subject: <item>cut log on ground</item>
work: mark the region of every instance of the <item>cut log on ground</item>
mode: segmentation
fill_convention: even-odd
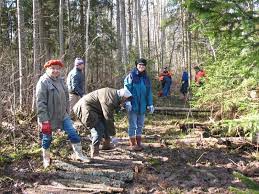
[[[55,173],[57,177],[64,179],[77,180],[79,180],[87,182],[96,184],[100,184],[102,183],[108,186],[111,186],[121,188],[125,185],[125,182],[120,180],[116,180],[111,178],[98,176],[92,175],[87,175],[79,173],[76,173],[64,171],[58,171]]]
[[[115,169],[106,169],[88,168],[79,168],[71,164],[64,162],[56,160],[53,164],[58,169],[72,173],[79,173],[86,176],[90,177],[92,176],[97,177],[95,176],[100,177],[107,178],[121,181],[126,182],[130,182],[132,181],[134,177],[134,173],[133,170],[129,169],[125,169],[118,171],[113,170]]]
[[[189,108],[175,107],[155,107],[155,112],[167,111],[178,112],[209,112],[207,113],[211,112],[211,110],[197,109],[193,108]]]
[[[111,193],[118,192],[122,192],[125,190],[122,188],[112,187],[100,184],[94,184],[96,185],[90,184],[86,185],[82,188],[78,187],[71,187],[61,186],[43,185],[39,185],[37,188],[37,192],[35,191],[37,193],[54,193],[58,192],[62,193],[62,189],[63,191],[67,190],[70,191],[87,192],[99,193],[104,192]],[[32,193],[31,190],[32,192],[31,188],[30,190],[26,191],[28,193]]]

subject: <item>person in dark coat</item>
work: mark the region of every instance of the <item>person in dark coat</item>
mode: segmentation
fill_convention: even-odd
[[[110,149],[111,147],[110,140],[110,136],[114,136],[116,133],[114,123],[114,114],[115,110],[120,108],[132,95],[128,89],[124,88],[119,90],[112,88],[108,87],[96,90],[84,96],[77,102],[73,108],[74,113],[87,129],[89,129],[91,133],[92,144],[91,145],[91,157],[95,157],[99,155],[99,145],[104,137],[104,141],[101,149]]]
[[[180,92],[181,94],[181,99],[185,100],[186,102],[188,90],[189,84],[188,82],[189,78],[188,73],[186,69],[187,68],[185,68],[182,75],[181,84]]]
[[[67,77],[67,85],[69,93],[69,99],[70,109],[70,113],[72,113],[72,109],[73,107],[80,98],[85,94],[84,87],[84,83],[85,83],[83,71],[84,67],[84,61],[80,58],[76,58],[74,62],[74,67],[69,73]]]

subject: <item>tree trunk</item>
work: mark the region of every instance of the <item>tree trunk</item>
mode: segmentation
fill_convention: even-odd
[[[138,33],[138,38],[139,42],[138,40],[139,56],[140,58],[143,57],[143,44],[142,29],[142,24],[141,15],[141,11],[140,0],[137,0],[137,15],[138,27],[137,25]]]
[[[150,58],[150,23],[149,19],[150,21],[149,16],[149,0],[146,0],[146,4],[147,18],[147,40],[148,54],[148,58]]]
[[[3,107],[2,100],[0,100],[0,130],[2,127],[2,113]],[[2,73],[3,75],[2,71],[2,67],[0,65],[0,83],[3,83],[3,81],[4,81],[2,77],[3,76]],[[2,84],[0,84],[0,98],[3,99],[3,89]]]
[[[92,0],[88,0],[87,3],[86,20],[85,24],[86,23],[85,27],[86,25],[85,32],[85,41],[86,39],[85,44],[85,91],[87,94],[88,88],[88,71],[89,67],[88,58],[89,42],[89,29],[90,13],[90,1]]]
[[[125,8],[125,0],[120,0],[121,9],[120,13],[121,17],[120,16],[121,20],[121,29],[122,39],[121,43],[122,47],[122,62],[124,66],[124,73],[126,76],[127,72],[127,53],[126,32],[126,25]]]
[[[185,66],[186,65],[185,56],[185,43],[184,28],[184,11],[182,7],[182,5],[180,9],[181,19],[181,26],[182,30],[181,28],[182,36],[182,66]],[[182,0],[182,4],[183,4],[183,0]]]
[[[139,37],[138,30],[138,3],[137,1],[139,0],[134,0],[134,15],[135,27],[134,25],[135,33],[135,42],[136,52],[138,55],[138,57],[140,57],[139,54],[140,50],[139,52],[139,39],[138,35]]]
[[[158,15],[155,4],[153,2],[153,7],[152,5],[153,11],[153,25],[154,23],[153,32],[153,40],[155,49],[155,53],[154,54],[156,58],[156,62],[157,66],[156,65],[157,70],[156,68],[158,74],[159,74],[160,68],[159,63],[160,65],[160,61],[158,47],[158,30],[159,28],[157,26],[158,20],[157,13]]]
[[[23,100],[23,87],[24,89],[23,82],[23,67],[25,64],[25,62],[24,49],[21,48],[24,47],[24,43],[23,41],[25,36],[24,35],[24,22],[23,9],[21,4],[21,0],[17,0],[17,7],[18,25],[18,43],[19,61],[19,109],[22,110]]]
[[[117,60],[118,64],[121,64],[122,60],[121,53],[121,31],[120,24],[121,26],[120,11],[120,1],[118,0],[116,0],[116,18],[117,34]]]
[[[0,0],[0,17],[1,15],[0,20],[0,51],[2,54],[2,48],[3,42],[2,44],[3,40],[3,29],[2,24],[3,26],[2,22],[3,24],[2,17],[2,12],[4,4],[3,6],[3,0]]]
[[[192,70],[191,66],[192,62],[192,55],[191,57],[192,53],[192,35],[190,30],[188,30],[188,42],[189,40],[188,49],[189,47],[188,51],[189,61],[188,59],[189,63],[188,62],[189,66],[189,79],[191,85],[192,75]],[[191,15],[192,14],[188,13],[188,19],[189,17],[188,22],[189,26],[190,26],[192,21],[191,20]]]
[[[63,23],[64,21],[63,16],[64,4],[64,0],[60,0],[59,5],[59,37],[60,53],[60,58],[63,62],[64,56],[64,36]]]
[[[40,65],[39,60],[40,58],[39,53],[40,55],[38,43],[39,41],[39,20],[38,16],[39,10],[39,5],[38,0],[33,0],[33,59],[34,63],[33,64],[34,70],[34,74],[33,91],[33,96],[32,109],[34,112],[35,108],[35,101],[36,97],[35,92],[36,84],[40,76]]]
[[[36,84],[39,78],[40,74],[40,66],[39,61],[40,57],[39,54],[40,54],[38,45],[39,39],[39,4],[38,0],[33,0],[33,64],[34,74],[33,91],[33,96],[32,109],[34,112],[35,108],[35,101],[36,97],[35,92]]]
[[[132,19],[132,0],[128,0],[128,19],[129,17],[128,24],[128,31],[129,41],[128,52],[130,53],[132,49],[132,38],[133,40],[132,36],[132,32],[133,34],[132,29],[132,24],[133,26]]]
[[[39,43],[40,57],[41,55],[39,62],[40,64],[44,64],[46,61],[47,60],[46,55],[46,40],[47,40],[45,36],[44,29],[43,8],[42,10],[43,4],[43,2],[41,2],[45,0],[39,0]]]
[[[160,41],[160,46],[161,54],[160,52],[161,60],[161,65],[162,67],[166,64],[164,64],[164,59],[165,51],[164,53],[165,47],[165,30],[163,26],[162,28],[162,22],[164,18],[164,8],[162,3],[160,3],[161,7],[160,8],[160,27],[161,31],[160,29],[161,34]]]
[[[84,25],[85,27],[84,16],[84,0],[80,0],[80,27],[81,25],[80,31],[82,39],[83,40],[85,40]],[[82,45],[83,49],[82,47],[82,50],[85,50],[85,45]]]

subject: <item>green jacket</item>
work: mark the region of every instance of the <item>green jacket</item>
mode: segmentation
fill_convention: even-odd
[[[97,122],[99,122],[104,119],[105,121],[105,127],[107,131],[110,136],[114,136],[116,133],[114,123],[114,113],[115,109],[119,108],[120,104],[120,99],[118,95],[117,94],[117,90],[112,88],[106,88],[108,87],[100,89],[99,89],[88,94],[84,96],[77,102],[73,108],[73,110],[76,115],[87,128],[90,129],[96,126]]]
[[[45,74],[41,76],[37,84],[36,89],[36,103],[38,120],[39,122],[50,121],[52,129],[63,129],[63,120],[68,116],[69,104],[69,97],[67,87],[66,87],[63,79],[59,77],[59,78],[54,79],[50,77],[45,73]]]

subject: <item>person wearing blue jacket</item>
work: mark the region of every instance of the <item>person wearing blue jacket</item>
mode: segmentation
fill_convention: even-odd
[[[181,84],[180,92],[182,95],[181,99],[186,100],[187,100],[186,97],[187,99],[187,95],[189,84],[188,82],[189,78],[188,73],[186,69],[186,67],[183,72],[181,81],[182,85]]]
[[[69,73],[67,77],[67,85],[69,93],[70,112],[71,114],[72,112],[73,106],[77,103],[80,98],[85,94],[84,89],[84,76],[83,72],[84,66],[84,61],[80,58],[76,58],[74,62],[74,67]]]
[[[131,100],[126,102],[125,106],[128,112],[128,124],[129,122],[128,132],[130,143],[130,148],[135,151],[139,151],[143,149],[141,144],[142,138],[142,133],[144,125],[145,114],[148,109],[151,114],[154,112],[153,100],[152,93],[151,82],[146,72],[146,68],[147,62],[144,58],[140,58],[135,61],[136,67],[128,74],[124,80],[124,86],[131,92],[132,96]]]

